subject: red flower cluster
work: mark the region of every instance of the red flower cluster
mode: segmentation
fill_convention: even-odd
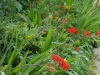
[[[77,35],[78,31],[79,30],[77,30],[73,27],[69,27],[71,28],[67,28],[66,31],[67,32],[71,34]]]
[[[89,32],[85,30],[83,30],[84,36],[89,37],[91,35],[90,32]]]
[[[59,56],[58,56],[53,53],[52,52],[51,56],[54,62],[58,63],[61,67],[63,70],[67,70],[67,72],[70,68],[70,65],[67,63],[66,62],[64,59]]]
[[[74,50],[78,52],[78,47],[74,46]]]
[[[62,5],[60,5],[59,8],[62,9],[65,7]]]
[[[62,19],[62,24],[66,23],[65,22],[65,19],[63,17]]]
[[[95,35],[95,36],[99,36],[100,35],[98,30],[97,32],[96,30]]]

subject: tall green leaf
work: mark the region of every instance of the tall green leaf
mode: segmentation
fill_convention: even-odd
[[[48,34],[46,38],[46,40],[44,44],[43,51],[47,50],[51,43],[52,35],[52,29],[49,29]]]

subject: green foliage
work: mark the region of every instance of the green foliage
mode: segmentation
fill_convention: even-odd
[[[100,40],[100,26],[99,22],[100,8],[100,2],[99,0],[93,1],[95,0],[25,0],[1,0],[0,3],[0,11],[1,15],[0,20],[0,67],[0,75],[84,75],[95,74],[92,69],[95,69],[90,65],[96,65],[90,62],[94,61],[92,60],[93,56],[93,52],[92,50],[94,46],[99,46]],[[70,70],[67,71],[62,69],[51,57],[52,52],[58,55],[65,61],[65,58],[68,64],[70,64]],[[71,27],[75,27],[75,28],[78,32],[78,34],[73,35],[73,33],[68,32],[68,28]],[[88,36],[84,35],[83,30],[85,30],[89,31],[91,35]],[[96,33],[94,32],[99,31],[99,35],[95,35]],[[75,32],[75,30],[71,30],[71,32]],[[75,47],[79,49],[74,50]],[[48,64],[50,64],[53,66],[48,66]]]

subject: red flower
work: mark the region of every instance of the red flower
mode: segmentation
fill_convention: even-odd
[[[63,17],[62,19],[62,24],[66,23],[65,22],[65,19]]]
[[[99,31],[96,31],[95,34],[95,36],[99,36]]]
[[[98,5],[96,5],[97,10],[98,9]]]
[[[78,52],[78,46],[77,48],[75,45],[74,50]]]
[[[53,53],[51,55],[52,59],[56,62],[59,62],[60,59],[61,58]]]
[[[56,20],[59,18],[56,16],[54,16],[53,19]]]
[[[30,4],[31,9],[33,6],[33,4]]]
[[[60,10],[61,9],[65,7],[62,5],[59,6]]]
[[[62,63],[63,62],[61,66],[63,70],[67,70],[68,71],[70,67],[69,63],[68,65],[63,59]]]
[[[76,35],[78,33],[78,29],[77,31],[74,27],[69,27],[71,28],[67,28],[66,31],[68,33]]]
[[[37,0],[38,4],[40,1],[41,0]]]
[[[70,65],[67,63],[66,62],[64,59],[59,56],[58,56],[53,53],[52,52],[51,56],[54,62],[58,63],[61,67],[63,70],[69,70],[70,69]]]
[[[90,32],[89,32],[85,30],[83,30],[84,36],[89,37],[91,35]]]

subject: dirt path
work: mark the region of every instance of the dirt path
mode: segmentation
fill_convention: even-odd
[[[95,48],[94,51],[94,53],[96,57],[95,59],[97,68],[95,70],[97,74],[98,75],[100,75],[100,46],[99,48]]]

